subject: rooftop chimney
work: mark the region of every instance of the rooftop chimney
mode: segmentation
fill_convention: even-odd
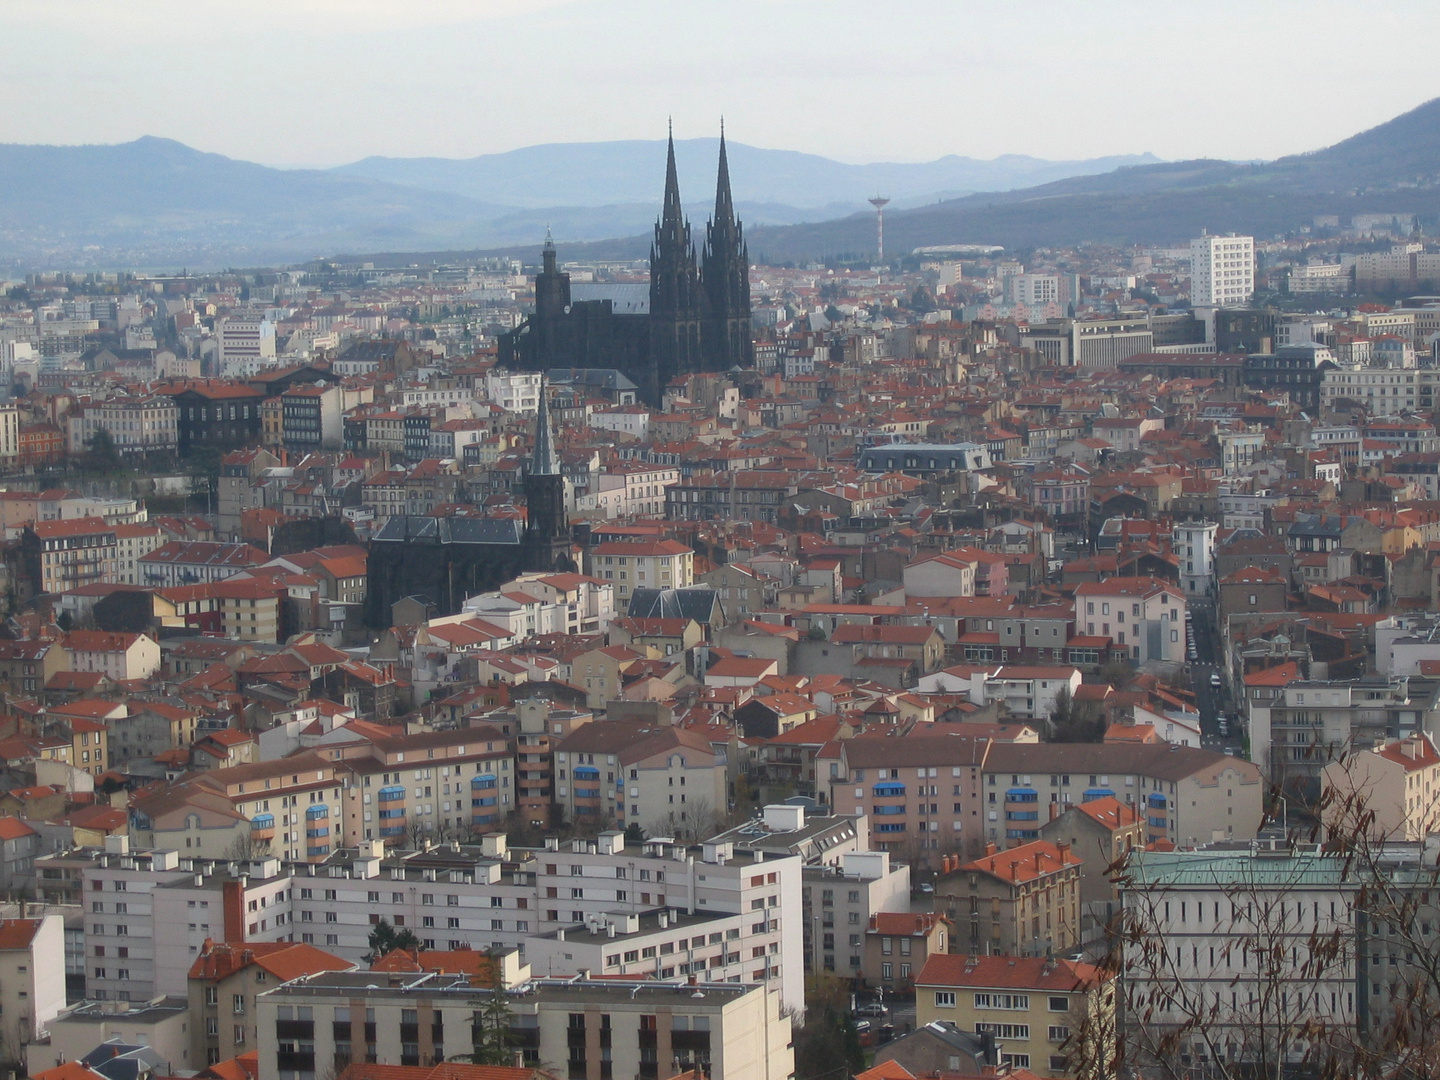
[[[245,883],[239,879],[229,879],[222,882],[222,898],[224,937],[227,942],[237,943],[245,941],[245,922],[244,903]]]

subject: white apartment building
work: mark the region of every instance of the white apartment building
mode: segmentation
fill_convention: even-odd
[[[1292,294],[1304,294],[1321,293],[1338,295],[1350,292],[1350,267],[1341,263],[1326,263],[1313,261],[1301,266],[1292,266],[1287,276],[1287,289]]]
[[[1005,279],[1006,300],[1011,303],[1024,306],[1032,311],[1044,308],[1048,303],[1060,303],[1060,280],[1058,276],[1041,274],[1026,273],[1010,276]]]
[[[1179,1047],[1180,1064],[1204,1068],[1218,1052],[1228,1062],[1254,1061],[1262,1039],[1278,1060],[1304,1040],[1304,1026],[1315,1020],[1342,1031],[1356,1024],[1356,949],[1342,946],[1332,958],[1312,957],[1312,943],[1335,934],[1353,940],[1356,916],[1352,908],[1360,881],[1346,881],[1345,862],[1316,852],[1262,849],[1251,851],[1135,852],[1121,888],[1127,926],[1143,928],[1145,941],[1164,942],[1164,961],[1147,960],[1139,944],[1127,945],[1123,978],[1127,1015],[1141,1017],[1155,1033],[1177,1028],[1198,1014],[1207,1016],[1204,1032]]]
[[[140,584],[139,559],[169,542],[169,537],[161,527],[142,524],[118,525],[113,528],[116,541],[116,553],[114,579],[117,584]]]
[[[265,941],[285,940],[290,930],[287,913],[289,874],[281,874],[278,861],[249,865],[255,877],[224,873],[216,877],[213,863],[206,874],[171,850],[130,853],[126,836],[108,838],[105,851],[42,857],[40,864],[78,860],[85,920],[86,995],[95,1000],[145,1001],[159,994],[185,994],[188,970],[206,938]],[[227,934],[225,899],[226,886],[234,893],[232,923]],[[242,926],[241,909],[253,902],[257,915]]]
[[[1430,408],[1436,387],[1440,382],[1440,372],[1430,368],[1418,369],[1367,368],[1363,369],[1338,369],[1327,371],[1323,376],[1320,390],[1322,411],[1332,410],[1341,399],[1359,403],[1370,416],[1392,416]]]
[[[1225,475],[1234,476],[1244,471],[1258,459],[1263,457],[1265,449],[1265,436],[1263,432],[1241,431],[1220,431],[1217,435],[1221,456],[1222,467]]]
[[[1246,306],[1253,295],[1255,284],[1255,261],[1253,236],[1206,236],[1191,240],[1191,303],[1193,307],[1234,308]]]
[[[19,454],[19,431],[20,423],[18,407],[12,403],[0,404],[0,462],[17,460]]]
[[[1098,582],[1083,583],[1076,590],[1076,624],[1085,626],[1085,635],[1107,637],[1126,650],[1135,662],[1158,661],[1179,664],[1185,662],[1184,614],[1188,605],[1183,593],[1158,579],[1146,577],[1117,577]]]
[[[801,891],[802,860],[797,856],[779,856],[743,849],[728,841],[714,840],[692,849],[666,838],[649,839],[639,849],[627,847],[623,832],[607,831],[592,843],[550,841],[545,851],[536,852],[535,879],[537,926],[551,944],[527,946],[527,959],[541,972],[554,962],[557,975],[566,950],[557,944],[556,931],[570,938],[569,928],[615,922],[617,936],[622,928],[619,919],[664,909],[685,917],[736,917],[721,928],[707,929],[706,934],[721,933],[724,943],[723,978],[776,983],[786,1004],[802,1009],[804,972]],[[618,964],[627,964],[630,972],[662,973],[667,965],[656,944],[656,952],[627,959],[628,948],[620,951]],[[646,933],[660,933],[658,921],[644,923]],[[543,962],[535,949],[541,948],[547,958]]]
[[[648,434],[651,415],[650,409],[641,405],[626,405],[591,411],[587,417],[587,425],[591,427],[627,435],[639,439],[644,439]]]
[[[1180,561],[1180,582],[1182,590],[1187,597],[1207,595],[1214,586],[1214,555],[1215,539],[1218,528],[1215,522],[1184,522],[1176,525],[1172,532],[1172,550]],[[1258,517],[1263,521],[1263,510]]]
[[[0,1035],[8,1056],[23,1056],[25,1045],[34,1042],[44,1034],[50,1021],[60,1014],[66,1003],[64,917],[57,913],[34,919],[22,918],[0,920]]]
[[[543,376],[537,372],[510,372],[503,369],[493,369],[485,375],[485,390],[488,400],[508,412],[531,413],[538,411]]]
[[[216,332],[219,375],[224,378],[243,378],[255,375],[265,368],[274,367],[276,360],[275,324],[266,320],[249,317],[231,316],[217,319]]]

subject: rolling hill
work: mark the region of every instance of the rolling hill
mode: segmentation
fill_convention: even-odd
[[[952,155],[918,164],[886,163],[852,165],[811,154],[754,147],[730,140],[727,147],[736,203],[778,204],[803,210],[829,209],[833,212],[863,207],[869,197],[880,191],[901,204],[982,191],[1029,187],[1079,174],[1092,174],[1159,160],[1147,154],[1074,161],[1050,161],[1013,154],[986,161]],[[336,173],[529,208],[553,206],[597,206],[658,201],[665,151],[664,140],[539,145],[467,159],[373,157],[331,170]],[[675,148],[682,193],[698,205],[712,200],[718,138],[676,140]]]
[[[1324,149],[1253,165],[1200,159],[1121,168],[1105,174],[1069,178],[1023,190],[980,194],[886,214],[887,248],[896,252],[930,244],[993,243],[1012,249],[1100,241],[1123,243],[1167,243],[1182,240],[1203,228],[1268,236],[1308,224],[1316,214],[1339,214],[1343,219],[1364,212],[1413,212],[1433,222],[1440,217],[1440,99],[1435,99],[1394,119]],[[751,252],[776,260],[859,254],[873,250],[874,215],[856,214],[842,220],[753,230]]]
[[[202,266],[288,262],[345,251],[423,251],[445,248],[533,250],[549,226],[561,240],[586,241],[648,233],[655,217],[663,174],[663,142],[556,144],[464,161],[373,159],[335,170],[281,170],[198,151],[172,140],[149,137],[118,145],[60,146],[0,145],[0,268]],[[861,206],[872,185],[893,182],[901,195],[931,201],[944,185],[1005,187],[1112,166],[1128,158],[1069,163],[1010,157],[987,163],[951,158],[923,165],[848,166],[819,157],[731,145],[732,160],[748,163],[736,208],[751,227],[833,219]],[[682,144],[692,219],[703,221],[713,194],[716,140],[693,140]]]

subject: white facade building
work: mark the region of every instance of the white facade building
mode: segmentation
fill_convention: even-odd
[[[1034,311],[1052,303],[1060,303],[1060,281],[1059,276],[1027,273],[1011,276],[1006,279],[1006,299],[1013,304],[1022,305]]]
[[[510,372],[503,369],[493,369],[485,375],[485,394],[491,402],[509,412],[533,413],[538,410],[543,375],[537,372]]]
[[[1237,308],[1247,306],[1254,292],[1255,282],[1254,240],[1248,236],[1204,236],[1191,241],[1191,302],[1193,307]]]
[[[1214,585],[1214,553],[1215,539],[1218,527],[1215,522],[1188,522],[1175,525],[1172,534],[1172,549],[1180,561],[1180,585],[1186,596],[1202,596],[1210,592]]]
[[[225,317],[216,321],[217,355],[220,377],[243,378],[275,365],[277,356],[274,324],[266,320],[241,317]]]

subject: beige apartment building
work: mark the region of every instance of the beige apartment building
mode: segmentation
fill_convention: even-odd
[[[562,1070],[573,1080],[658,1080],[688,1069],[726,1080],[788,1080],[794,1073],[790,1014],[782,1011],[778,991],[749,983],[709,982],[699,977],[689,986],[629,980],[532,980],[525,995],[512,999],[514,1047],[524,1065]],[[430,1065],[471,1052],[475,994],[469,976],[434,973],[408,978],[398,985],[380,985],[372,971],[320,974],[259,996],[260,1076],[314,1075],[333,1062],[372,1060],[381,1065]]]
[[[588,556],[590,576],[614,583],[618,600],[626,602],[637,588],[673,589],[690,587],[694,583],[692,550],[677,541],[667,539],[655,541],[613,541],[597,545]]]
[[[583,725],[555,749],[555,801],[568,821],[620,828],[636,822],[653,835],[684,835],[707,831],[724,815],[728,802],[726,759],[703,734],[676,726],[618,720]]]
[[[207,939],[188,974],[188,995],[191,1018],[191,1060],[201,1067],[257,1050],[255,997],[290,980],[323,972],[353,970],[355,964],[310,945],[287,942],[247,942],[217,943]]]
[[[1072,949],[1080,943],[1080,860],[1065,842],[1035,841],[1001,851],[990,844],[984,855],[940,877],[935,883],[934,906],[948,917],[955,928],[956,949],[974,954],[1002,954],[1022,956],[1056,955]]]
[[[1440,830],[1440,753],[1429,733],[1417,733],[1403,739],[1393,739],[1368,749],[1353,751],[1322,769],[1322,812],[1327,827],[1345,835],[1355,829],[1368,813],[1374,816],[1368,823],[1372,840],[1397,840],[1422,842],[1432,833]]]
[[[61,521],[40,521],[27,528],[22,537],[22,548],[32,589],[40,593],[62,593],[85,585],[114,582],[117,569],[118,552],[115,528],[99,516]]]
[[[916,980],[916,1027],[945,1021],[964,1031],[993,1034],[1001,1046],[1001,1064],[1056,1080],[1076,1074],[1070,1069],[1071,1038],[1080,1034],[1082,1024],[1088,1017],[1098,1020],[1087,1028],[1107,1044],[1085,1047],[1086,1057],[1112,1060],[1116,1035],[1114,982],[1105,972],[1089,964],[1054,958],[956,954],[932,956]]]

